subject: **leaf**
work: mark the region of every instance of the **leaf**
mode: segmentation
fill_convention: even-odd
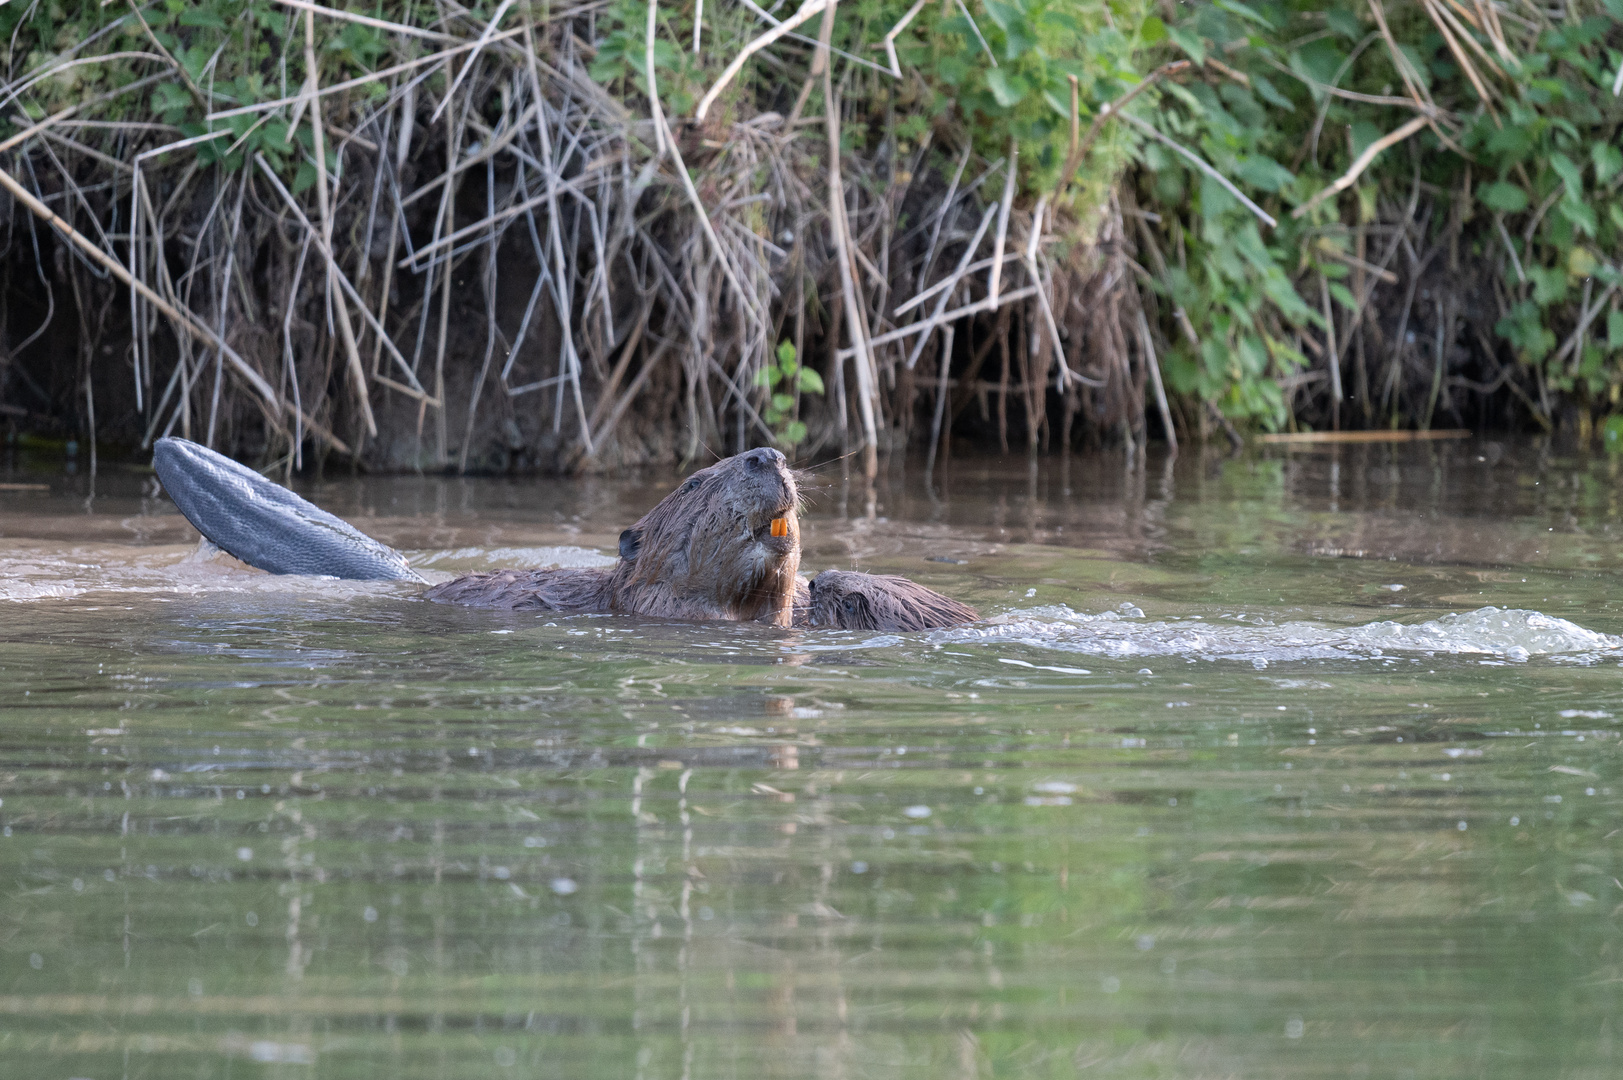
[[[1180,27],[1167,27],[1167,36],[1188,56],[1197,64],[1204,65],[1206,57],[1206,52],[1204,40],[1200,35]]]
[[[1264,191],[1276,192],[1294,182],[1296,177],[1287,169],[1271,158],[1260,154],[1247,157],[1237,169],[1237,175],[1248,183]]]
[[[1623,349],[1623,311],[1614,310],[1608,313],[1607,320],[1607,343],[1611,349]]]
[[[189,8],[180,14],[179,21],[181,25],[220,30],[227,30],[227,24],[218,14],[205,8]]]
[[[1363,24],[1355,14],[1346,8],[1338,7],[1325,11],[1326,26],[1343,37],[1355,41],[1363,36],[1364,32]]]
[[[1273,83],[1260,73],[1252,72],[1250,76],[1253,85],[1259,95],[1271,104],[1288,112],[1294,112],[1294,104],[1275,87]]]
[[[1595,237],[1598,227],[1598,218],[1593,208],[1579,198],[1571,197],[1569,188],[1569,195],[1561,200],[1558,206],[1559,215],[1588,236]]]
[[[1614,415],[1606,420],[1602,430],[1604,447],[1610,453],[1617,453],[1623,450],[1623,416]]]
[[[1567,257],[1567,270],[1572,277],[1580,279],[1591,276],[1599,264],[1599,260],[1586,248],[1579,246],[1575,246],[1569,250]]]
[[[799,374],[799,387],[802,392],[821,395],[825,393],[825,385],[819,373],[808,368],[802,368]]]
[[[1561,269],[1531,266],[1526,271],[1529,279],[1534,285],[1533,301],[1539,305],[1547,305],[1564,300],[1568,292],[1568,282],[1566,273]]]
[[[1582,175],[1581,168],[1566,155],[1556,151],[1549,156],[1549,164],[1566,185],[1569,196],[1581,196],[1583,189]]]
[[[808,433],[807,425],[803,422],[798,420],[794,420],[785,424],[778,437],[780,442],[792,446],[805,440]]]
[[[1007,109],[1017,104],[1026,97],[1030,90],[1030,86],[1025,79],[1017,75],[1011,75],[1005,68],[994,68],[985,73],[987,84],[998,104]]]
[[[1274,29],[1273,24],[1261,14],[1239,0],[1213,0],[1214,6],[1220,9],[1248,20],[1268,30]]]
[[[1007,32],[1012,25],[1024,22],[1024,13],[1014,5],[993,0],[984,0],[984,8],[994,23],[1001,29]]]
[[[291,193],[296,195],[301,193],[315,184],[317,177],[316,169],[312,163],[306,161],[300,163],[291,188]]]
[[[752,382],[756,387],[769,388],[777,382],[777,373],[772,367],[763,367],[755,372]]]
[[[1480,201],[1490,208],[1504,213],[1517,213],[1527,208],[1529,201],[1527,194],[1521,187],[1504,181],[1499,181],[1479,187],[1477,194]]]
[[[775,354],[781,365],[795,362],[797,354],[794,344],[788,340],[783,340],[777,348]]]
[[[1357,311],[1358,305],[1355,296],[1344,286],[1338,282],[1331,282],[1329,286],[1329,291],[1333,299],[1349,311]]]
[[[1167,37],[1168,31],[1163,21],[1155,16],[1150,16],[1143,21],[1140,28],[1140,40],[1145,45],[1152,45],[1158,43]]]
[[[771,398],[772,407],[781,412],[788,412],[794,407],[795,399],[793,395],[782,393],[774,393]]]
[[[1595,141],[1590,148],[1593,161],[1597,183],[1606,183],[1623,168],[1623,152],[1616,146],[1604,141]]]

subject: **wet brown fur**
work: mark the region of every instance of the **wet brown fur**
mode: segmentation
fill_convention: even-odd
[[[960,625],[979,620],[979,614],[971,608],[902,577],[833,570],[821,573],[810,582],[808,605],[802,625],[887,632],[915,631]]]
[[[620,536],[620,562],[602,569],[570,568],[469,574],[428,590],[428,599],[492,608],[624,613],[687,620],[756,621],[787,627],[794,623],[796,600],[805,609],[805,584],[797,577],[800,559],[799,496],[796,478],[780,452],[763,447],[725,460],[693,474]],[[788,520],[787,536],[772,537],[770,527],[775,517]]]

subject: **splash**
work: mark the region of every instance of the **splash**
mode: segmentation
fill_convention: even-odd
[[[935,643],[970,644],[1015,643],[1064,652],[1123,659],[1162,656],[1249,661],[1260,668],[1274,662],[1313,659],[1377,659],[1393,655],[1470,655],[1517,663],[1535,656],[1594,658],[1623,651],[1623,638],[1591,631],[1569,621],[1535,611],[1488,607],[1413,624],[1384,621],[1349,628],[1302,622],[1272,624],[1259,616],[1234,616],[1221,620],[1145,621],[1137,610],[1088,615],[1061,605],[1008,613],[972,626],[937,632],[930,637]]]

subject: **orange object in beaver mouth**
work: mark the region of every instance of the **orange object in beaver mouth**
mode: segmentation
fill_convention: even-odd
[[[770,524],[770,534],[774,537],[787,537],[789,530],[787,517],[773,518]]]

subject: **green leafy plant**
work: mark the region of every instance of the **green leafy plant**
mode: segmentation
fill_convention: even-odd
[[[776,441],[787,446],[793,446],[805,440],[808,431],[806,424],[798,418],[798,400],[801,393],[824,394],[825,388],[820,375],[799,363],[795,347],[790,341],[782,341],[776,351],[774,361],[757,370],[754,385],[769,391],[769,400],[762,414],[764,421],[774,429]]]

